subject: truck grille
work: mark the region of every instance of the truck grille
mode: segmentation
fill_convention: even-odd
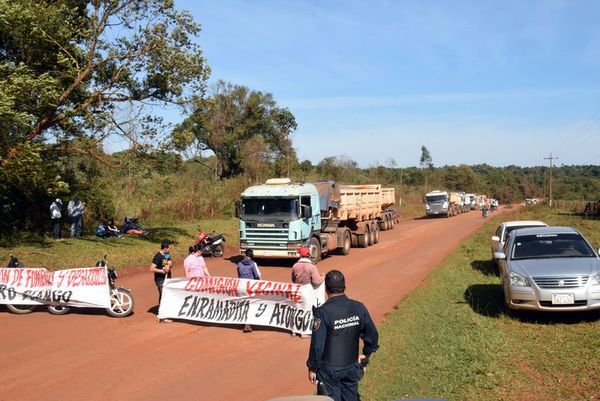
[[[430,204],[430,212],[443,212],[444,210],[443,205],[441,204]]]
[[[588,281],[589,276],[567,276],[563,277],[533,277],[533,281],[541,288],[554,288],[558,289],[563,288],[573,288],[582,287],[586,285]]]
[[[246,237],[245,239],[250,247],[270,248],[275,249],[287,248],[288,236],[288,229],[272,228],[246,228]]]

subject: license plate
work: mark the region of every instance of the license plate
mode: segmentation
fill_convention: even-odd
[[[573,304],[574,304],[574,294],[552,294],[552,304],[558,305]]]

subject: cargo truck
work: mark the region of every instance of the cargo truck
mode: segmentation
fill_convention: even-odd
[[[425,194],[425,202],[426,214],[428,217],[435,216],[440,216],[451,217],[463,212],[464,203],[464,196],[460,193],[435,190]]]
[[[252,248],[256,258],[299,258],[299,248],[307,245],[310,250],[310,259],[316,263],[322,256],[335,252],[346,256],[352,247],[366,247],[379,242],[379,231],[391,229],[398,220],[397,211],[391,207],[395,204],[395,193],[393,188],[383,188],[379,185],[339,185],[333,181],[322,181],[310,183],[292,182],[288,179],[268,179],[265,184],[252,186],[243,191],[241,198],[236,205],[236,215],[240,220],[240,253]]]

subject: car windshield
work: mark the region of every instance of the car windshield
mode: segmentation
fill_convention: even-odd
[[[506,239],[510,233],[511,232],[514,230],[518,229],[527,228],[540,227],[540,225],[523,225],[521,226],[516,226],[506,227],[504,234],[503,242],[504,241],[506,241]]]
[[[447,201],[447,197],[444,195],[434,195],[432,196],[428,196],[427,195],[426,200],[428,203],[443,202]]]
[[[519,236],[515,239],[512,250],[512,260],[522,259],[551,258],[595,257],[594,251],[580,234],[540,234],[536,235],[531,235]]]
[[[298,219],[297,210],[298,200],[295,198],[246,198],[242,200],[243,217],[247,219],[255,219],[260,216],[270,218],[277,220],[289,221]]]

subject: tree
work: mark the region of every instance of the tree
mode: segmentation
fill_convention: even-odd
[[[425,190],[427,193],[428,183],[428,170],[430,170],[433,168],[433,164],[431,155],[428,149],[423,145],[421,147],[420,166],[425,169]]]
[[[290,136],[297,126],[294,116],[288,109],[278,107],[271,94],[252,90],[244,86],[219,81],[212,89],[212,93],[207,99],[198,99],[190,116],[173,131],[173,144],[176,149],[182,151],[191,148],[200,153],[208,150],[215,154],[220,164],[218,173],[220,177],[227,178],[243,173],[252,163],[247,162],[247,157],[262,157],[264,162],[272,162],[283,159],[286,155],[295,159],[295,155],[291,147]],[[260,141],[262,149],[260,152],[245,153],[249,141],[254,141],[253,150]],[[277,173],[281,174],[286,170],[280,164]]]
[[[156,140],[156,136],[164,127],[160,119],[154,115],[154,107],[167,103],[183,105],[192,98],[203,93],[209,71],[199,46],[192,40],[200,31],[189,13],[176,11],[171,0],[2,0],[0,4],[0,216],[4,232],[33,223],[30,210],[46,211],[50,197],[68,195],[84,189],[92,194],[92,188],[79,185],[77,175],[69,174],[70,160],[82,157],[89,160],[98,159],[110,165],[110,159],[102,152],[102,140],[112,134],[124,135],[135,141],[144,142],[144,138]]]
[[[0,147],[3,167],[19,154],[25,143],[37,141],[42,142],[51,134],[62,141],[85,135],[100,140],[111,134],[128,134],[132,131],[124,127],[133,121],[144,134],[156,134],[160,121],[152,113],[152,106],[167,103],[183,104],[192,97],[202,93],[209,71],[199,46],[191,40],[201,30],[189,13],[176,11],[171,0],[37,0],[0,1],[0,80],[4,83],[0,89],[0,128],[3,135]]]

